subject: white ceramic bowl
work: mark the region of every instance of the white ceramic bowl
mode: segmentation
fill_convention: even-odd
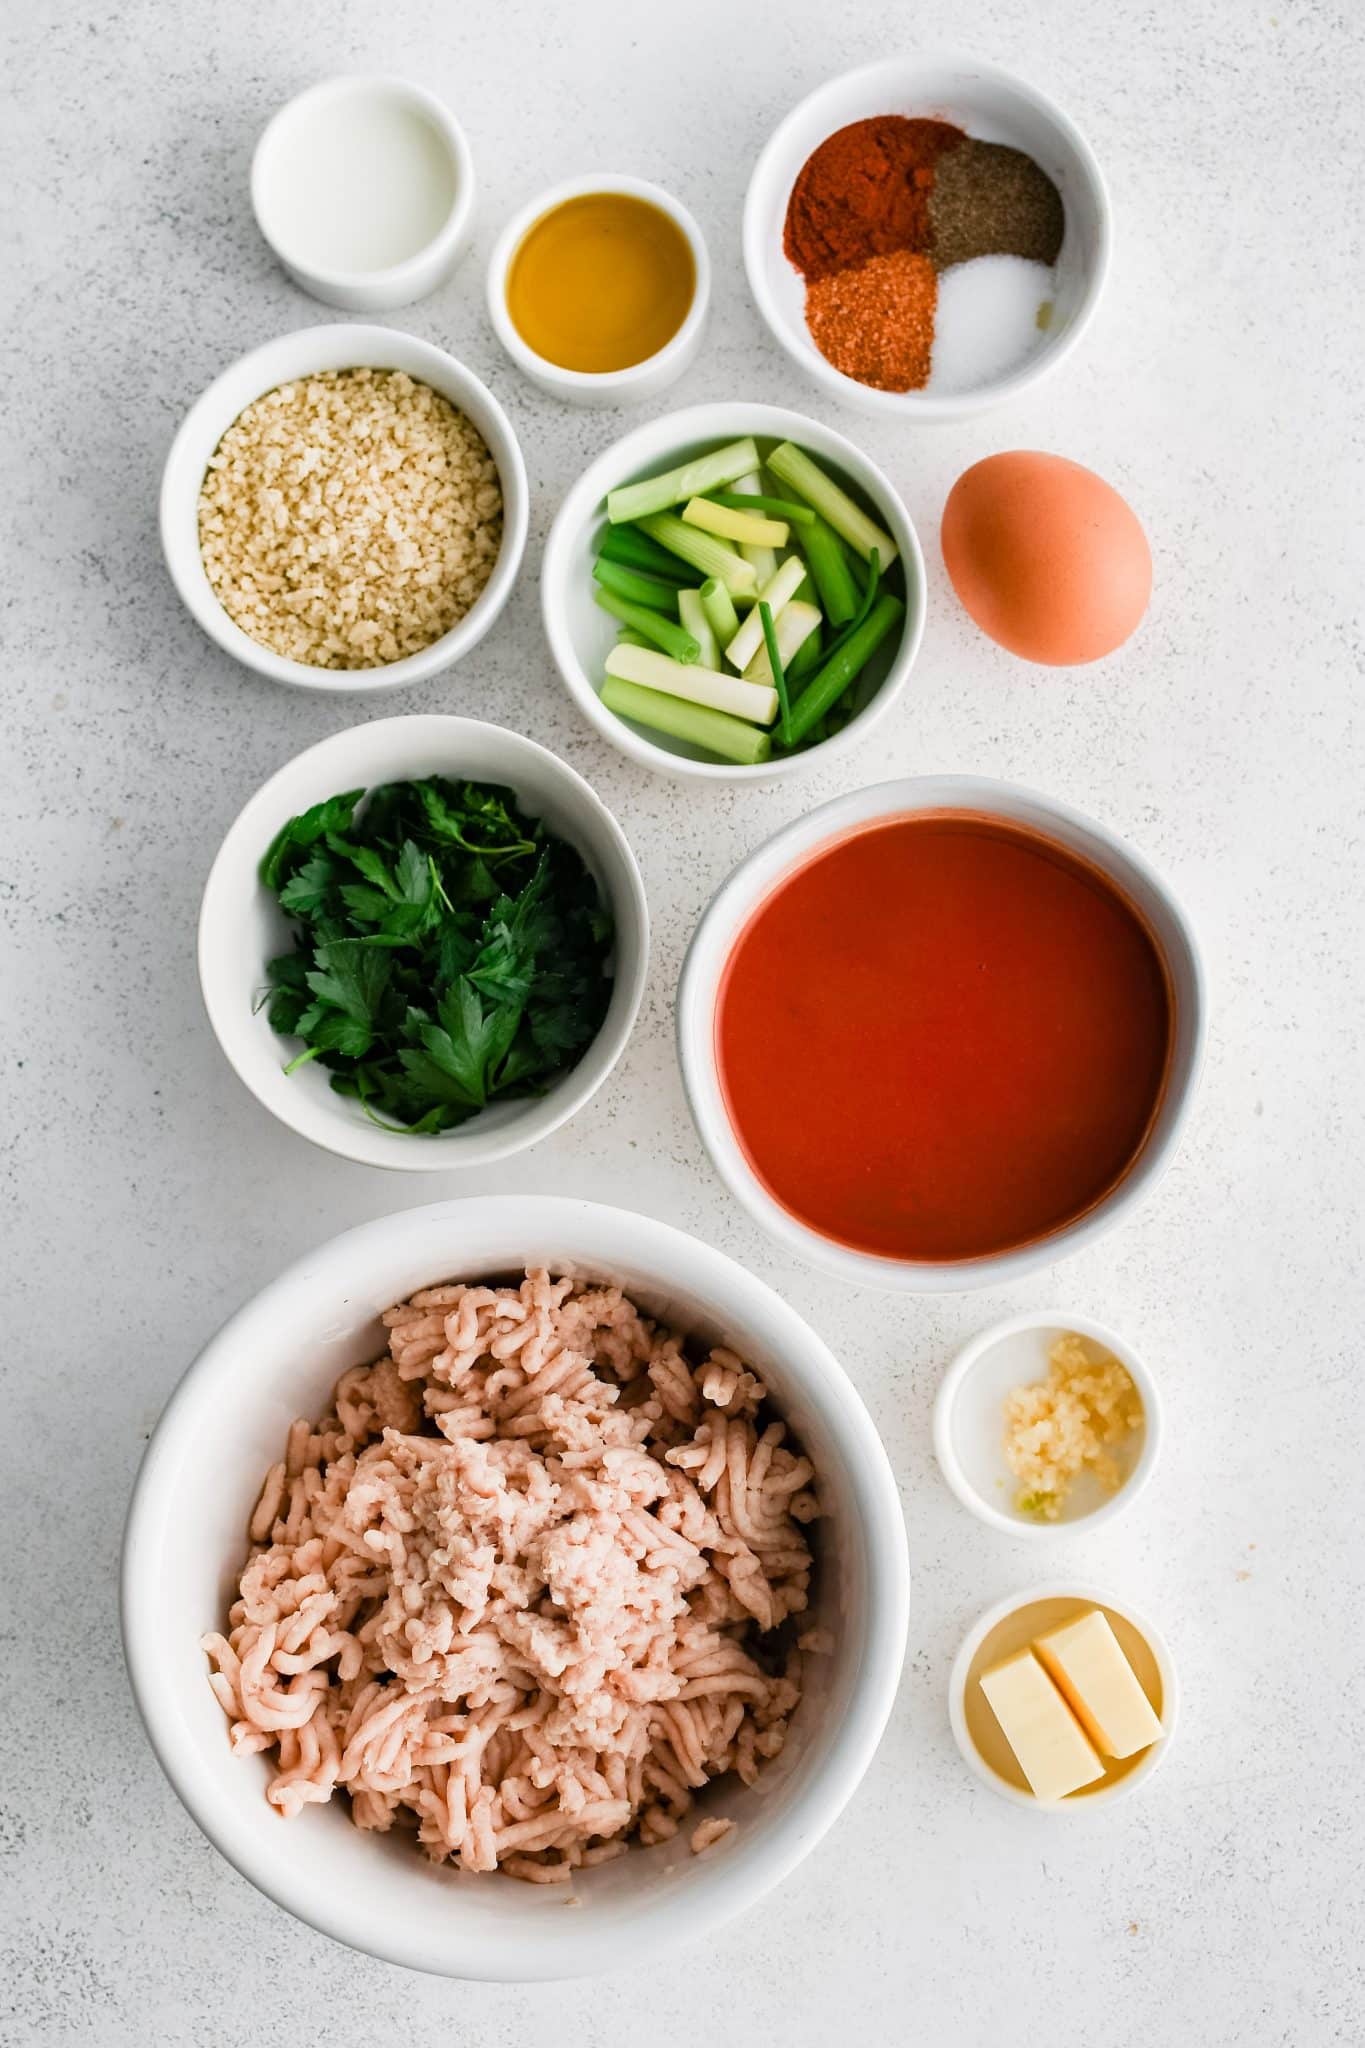
[[[640,403],[658,397],[691,366],[701,347],[710,301],[711,267],[706,242],[694,217],[661,187],[641,179],[617,173],[569,179],[544,191],[513,215],[500,235],[491,256],[486,281],[486,300],[490,321],[507,355],[529,380],[551,396],[580,407],[597,409]],[[553,363],[528,346],[513,323],[507,307],[507,279],[512,260],[528,232],[543,216],[569,200],[599,193],[622,193],[651,203],[675,222],[689,244],[695,268],[694,299],[680,328],[661,349],[639,362],[612,372],[578,372]]]
[[[678,1048],[684,1086],[699,1134],[719,1174],[742,1205],[784,1247],[844,1281],[901,1292],[932,1293],[1004,1286],[1093,1242],[1129,1214],[1150,1193],[1174,1156],[1187,1120],[1202,1059],[1206,1025],[1205,978],[1194,933],[1167,885],[1138,853],[1105,826],[1055,799],[1017,785],[971,776],[929,776],[886,782],[833,799],[775,834],[732,872],[703,914],[684,961],[677,1001]],[[1122,1181],[1087,1213],[1049,1235],[1017,1249],[959,1261],[904,1261],[872,1255],[836,1243],[790,1215],[766,1190],[745,1159],[726,1114],[714,1053],[714,1016],[721,975],[742,927],[783,877],[821,847],[874,820],[941,811],[964,811],[1014,821],[1071,849],[1109,876],[1144,915],[1165,958],[1174,997],[1173,1047],[1166,1086],[1146,1143]]]
[[[237,1869],[271,1898],[324,1933],[389,1961],[442,1974],[505,1981],[563,1978],[632,1966],[681,1941],[697,1941],[752,1904],[814,1848],[849,1799],[872,1758],[896,1694],[907,1634],[908,1568],[899,1500],[885,1451],[857,1393],[825,1345],[770,1287],[720,1253],[661,1222],[599,1205],[552,1198],[503,1197],[436,1204],[365,1224],[307,1256],[238,1312],[196,1360],[169,1403],[145,1457],[131,1507],[122,1561],[122,1627],[132,1687],[158,1758],[192,1817]],[[266,1804],[263,1762],[233,1756],[197,1641],[222,1622],[243,1557],[249,1508],[294,1416],[319,1414],[340,1371],[383,1350],[379,1311],[425,1284],[513,1272],[534,1263],[623,1286],[641,1306],[705,1339],[728,1343],[757,1366],[815,1462],[831,1515],[818,1524],[821,1561],[812,1620],[832,1633],[832,1655],[815,1660],[785,1749],[752,1790],[726,1782],[705,1797],[701,1811],[734,1817],[739,1829],[706,1856],[692,1857],[685,1836],[586,1872],[572,1886],[577,1910],[566,1911],[565,1889],[435,1869],[406,1839],[358,1832],[336,1802],[286,1823]]]
[[[981,1616],[961,1646],[949,1676],[949,1719],[958,1749],[973,1774],[999,1796],[1018,1807],[1049,1817],[1060,1814],[1075,1819],[1111,1806],[1146,1785],[1167,1757],[1179,1720],[1180,1693],[1174,1665],[1164,1638],[1152,1622],[1128,1603],[1088,1585],[1063,1580],[1031,1588],[1003,1599]],[[1162,1738],[1153,1744],[1130,1770],[1107,1785],[1054,1802],[1045,1802],[999,1775],[984,1758],[970,1734],[965,1708],[966,1685],[972,1662],[990,1633],[1011,1615],[1037,1601],[1072,1598],[1106,1610],[1128,1622],[1149,1648],[1160,1679]]]
[[[328,1151],[368,1165],[428,1173],[482,1165],[527,1148],[556,1129],[585,1104],[609,1075],[626,1044],[642,999],[648,963],[648,911],[638,866],[621,828],[588,784],[557,756],[520,734],[481,722],[439,714],[376,721],[331,736],[289,761],[245,805],[222,844],[208,877],[200,913],[198,947],[200,982],[209,1019],[223,1052],[246,1087],[282,1123]],[[497,1103],[454,1130],[427,1137],[390,1131],[367,1119],[358,1102],[331,1091],[325,1071],[311,1062],[289,1077],[283,1072],[298,1044],[275,1034],[259,1001],[267,960],[290,949],[292,927],[257,873],[261,858],[284,822],[338,792],[432,774],[509,784],[524,807],[577,849],[613,910],[616,976],[604,1024],[583,1055],[544,1095]]]
[[[630,432],[599,456],[574,484],[557,513],[547,541],[541,577],[542,616],[551,652],[571,696],[593,726],[625,754],[660,773],[712,782],[760,781],[800,774],[818,759],[825,766],[860,744],[887,715],[902,692],[920,647],[925,621],[925,571],[919,541],[904,504],[886,475],[848,439],[821,423],[786,408],[736,401],[697,406],[650,422]],[[885,644],[866,671],[876,690],[856,717],[838,735],[788,757],[749,768],[704,758],[687,742],[644,731],[607,710],[598,696],[605,657],[615,640],[614,623],[594,601],[592,564],[606,522],[603,503],[609,488],[659,473],[710,448],[747,435],[774,443],[788,438],[807,450],[842,486],[860,498],[896,541],[906,585],[906,612],[898,637]]]
[[[1079,340],[1099,301],[1111,252],[1111,211],[1103,177],[1091,148],[1070,118],[1042,92],[989,63],[947,53],[939,56],[893,57],[832,79],[801,102],[781,123],[757,161],[746,196],[743,229],[744,263],[757,307],[779,343],[804,372],[832,396],[861,409],[910,420],[939,421],[964,417],[1020,394],[1061,362]],[[816,349],[805,323],[803,280],[784,254],[783,231],[791,189],[808,158],[827,137],[850,123],[884,114],[936,117],[954,123],[978,139],[1010,145],[1030,155],[1059,187],[1066,211],[1065,237],[1056,268],[1054,314],[1045,339],[1016,369],[967,391],[894,393],[871,389],[834,368]]]
[[[530,498],[522,454],[507,416],[490,390],[469,370],[437,347],[388,327],[336,323],[292,332],[249,353],[227,368],[194,403],[175,436],[164,468],[160,498],[160,534],[167,567],[181,599],[209,637],[243,664],[276,681],[297,687],[353,695],[370,694],[414,683],[447,668],[477,645],[493,624],[509,597],[525,548]],[[224,433],[250,402],[285,382],[319,372],[365,366],[401,371],[432,386],[466,414],[486,443],[499,471],[504,510],[503,543],[488,582],[467,614],[448,632],[418,652],[381,667],[348,671],[315,667],[281,656],[246,634],[224,610],[205,573],[199,544],[198,503],[206,466]]]
[[[351,312],[370,313],[397,308],[429,295],[450,275],[467,245],[475,193],[473,161],[465,134],[447,106],[433,93],[400,77],[363,75],[335,77],[318,83],[281,106],[262,133],[252,159],[251,198],[258,227],[281,265],[300,287],[322,302]],[[407,258],[378,270],[345,270],[323,265],[298,236],[284,200],[288,182],[297,174],[293,152],[307,152],[322,125],[336,133],[376,111],[393,109],[419,117],[438,142],[452,176],[451,206],[437,231]]]
[[[1156,1469],[1163,1432],[1163,1413],[1157,1385],[1139,1353],[1117,1333],[1091,1318],[1053,1310],[1020,1314],[979,1333],[958,1353],[940,1385],[932,1418],[935,1451],[946,1482],[959,1499],[980,1520],[1026,1541],[1054,1540],[1082,1528],[1089,1532],[1133,1506]],[[1068,1492],[1056,1521],[1041,1521],[1019,1511],[1013,1503],[1020,1488],[1005,1459],[1003,1414],[1006,1397],[1017,1387],[1046,1380],[1051,1346],[1068,1331],[1102,1344],[1126,1369],[1142,1403],[1143,1419],[1137,1428],[1110,1449],[1121,1476],[1118,1490],[1107,1494],[1091,1474],[1081,1474]]]

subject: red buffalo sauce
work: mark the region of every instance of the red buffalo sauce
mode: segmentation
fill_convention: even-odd
[[[816,853],[757,908],[738,938],[722,977],[716,1016],[717,1065],[732,1129],[756,1176],[785,1210],[819,1233],[860,1250],[904,1260],[961,1260],[1019,1246],[1049,1234],[1089,1210],[1123,1177],[1141,1148],[1161,1096],[1172,1040],[1172,1005],[1164,962],[1141,915],[1103,874],[1062,847],[1017,826],[971,813],[925,813],[864,828]]]

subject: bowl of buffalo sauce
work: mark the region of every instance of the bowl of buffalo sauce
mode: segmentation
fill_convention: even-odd
[[[1207,1005],[1197,942],[1176,898],[1143,857],[1102,824],[1036,792],[978,777],[922,777],[890,782],[834,800],[777,834],[734,871],[701,918],[678,990],[679,1053],[690,1106],[707,1151],[732,1192],[769,1232],[812,1263],[859,1283],[910,1292],[998,1285],[1077,1249],[1120,1221],[1154,1186],[1180,1143],[1201,1062]]]

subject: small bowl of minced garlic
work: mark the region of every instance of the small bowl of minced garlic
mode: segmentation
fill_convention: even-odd
[[[1124,1338],[1090,1318],[1047,1309],[1019,1315],[982,1331],[959,1352],[942,1380],[934,1410],[934,1444],[941,1470],[953,1493],[980,1519],[1015,1536],[1035,1539],[1084,1525],[1090,1530],[1131,1506],[1156,1469],[1163,1419],[1156,1384],[1140,1356]]]

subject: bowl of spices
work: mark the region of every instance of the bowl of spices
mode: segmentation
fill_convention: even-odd
[[[1071,119],[1037,89],[990,65],[964,58],[890,59],[833,80],[798,105],[776,131],[755,166],[744,207],[744,257],[751,290],[775,337],[813,380],[854,406],[923,419],[959,418],[1015,395],[1060,362],[1085,331],[1102,289],[1111,247],[1110,209],[1099,163]]]
[[[509,220],[493,251],[486,282],[489,318],[507,354],[530,380],[553,397],[585,407],[609,407],[654,398],[691,365],[700,347],[710,296],[710,263],[705,241],[692,215],[659,186],[630,176],[598,175],[567,181],[538,196]]]
[[[282,106],[264,130],[253,157],[250,194],[259,229],[281,264],[300,287],[325,303],[353,312],[374,312],[403,306],[429,294],[447,279],[466,246],[475,193],[472,157],[463,131],[443,102],[424,88],[397,77],[345,76],[320,82]]]
[[[433,345],[387,327],[339,324],[301,330],[265,344],[226,369],[191,407],[172,444],[161,483],[160,532],[167,565],[179,595],[207,635],[244,665],[280,683],[356,694],[400,687],[445,669],[483,639],[507,601],[525,548],[529,502],[524,463],[509,420],[490,390],[467,368]]]

